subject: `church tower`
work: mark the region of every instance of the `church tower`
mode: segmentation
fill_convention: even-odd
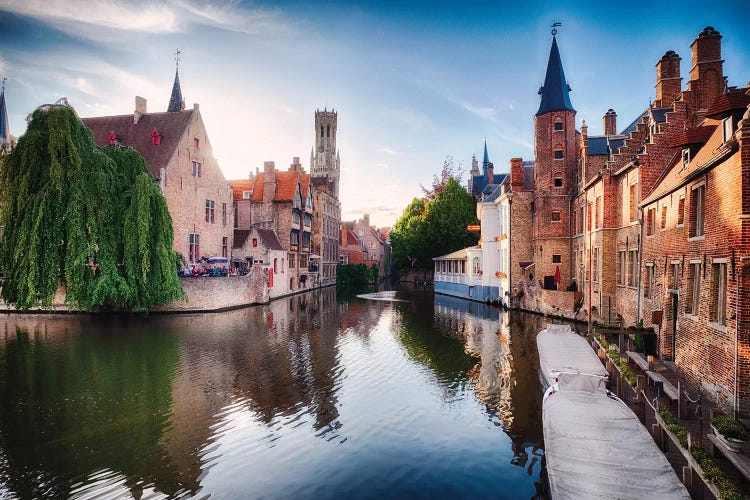
[[[564,290],[571,282],[570,242],[571,228],[569,217],[571,200],[574,192],[577,155],[575,121],[576,112],[571,103],[569,94],[571,90],[566,80],[554,31],[544,84],[539,90],[541,97],[540,105],[534,119],[535,137],[535,168],[534,172],[535,190],[533,221],[534,234],[533,239],[536,280],[548,281],[559,272],[560,278],[557,288]]]
[[[315,116],[315,146],[311,154],[311,175],[313,179],[318,178],[325,178],[335,198],[338,198],[339,188],[340,164],[340,158],[336,146],[337,120],[337,112],[334,110],[329,111],[325,109],[322,112],[316,109]]]

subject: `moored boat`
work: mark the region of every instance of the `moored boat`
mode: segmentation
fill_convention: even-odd
[[[555,383],[561,373],[572,373],[602,378],[606,381],[608,374],[599,358],[585,339],[573,331],[569,325],[562,325],[548,324],[546,329],[541,331],[536,338],[540,362],[540,376],[544,391]]]

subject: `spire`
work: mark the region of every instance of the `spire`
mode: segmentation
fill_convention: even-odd
[[[536,117],[552,111],[562,111],[566,110],[575,112],[569,97],[570,88],[566,80],[556,40],[553,32],[553,39],[548,63],[544,85],[540,88],[541,102]]]
[[[489,158],[486,140],[485,138],[484,146],[483,165],[485,167],[490,163]]]
[[[177,49],[175,58],[176,64],[176,69],[174,82],[172,91],[167,112],[178,112],[184,110],[184,100],[182,96],[180,84],[179,79],[179,56],[181,52]]]
[[[6,144],[10,142],[10,136],[7,113],[5,95],[5,83],[8,78],[3,78],[2,83],[2,89],[0,92],[0,144]]]

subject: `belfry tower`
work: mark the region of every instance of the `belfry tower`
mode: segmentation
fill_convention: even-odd
[[[336,146],[337,120],[337,112],[334,110],[327,110],[322,111],[316,110],[315,115],[315,135],[316,137],[315,146],[311,154],[310,165],[312,178],[325,178],[334,197],[338,199],[339,189],[340,165],[340,158]]]
[[[540,105],[534,119],[535,139],[535,194],[533,220],[533,252],[536,276],[540,280],[549,279],[560,273],[558,289],[565,289],[570,283],[570,209],[571,198],[574,192],[577,163],[577,149],[575,123],[576,112],[569,97],[570,88],[566,80],[555,35],[557,30],[552,30],[553,38],[544,83],[539,90],[541,97]]]

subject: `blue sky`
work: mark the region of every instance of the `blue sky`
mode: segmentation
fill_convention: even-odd
[[[510,157],[533,158],[533,123],[551,41],[549,25],[555,20],[563,22],[557,37],[578,121],[587,120],[590,134],[601,133],[601,118],[608,108],[616,109],[620,129],[646,108],[654,94],[655,64],[668,49],[682,55],[683,86],[690,71],[690,43],[707,24],[722,32],[724,67],[730,85],[745,85],[750,78],[749,2],[698,2],[663,2],[643,8],[636,2],[437,2],[263,2],[164,0],[117,2],[110,0],[0,0],[0,75],[8,76],[7,99],[12,134],[22,134],[26,116],[37,106],[66,96],[81,116],[131,113],[135,94],[147,98],[150,112],[166,110],[174,74],[173,50],[181,49],[180,78],[188,108],[198,101],[213,148],[227,178],[243,178],[270,159],[283,169],[298,155],[308,169],[315,108],[332,107],[339,111],[339,146],[342,164],[341,198],[344,218],[351,219],[369,211],[375,225],[391,225],[411,198],[420,194],[419,183],[427,184],[449,154],[468,171],[473,152],[480,156],[485,136],[496,172],[506,171]]]

